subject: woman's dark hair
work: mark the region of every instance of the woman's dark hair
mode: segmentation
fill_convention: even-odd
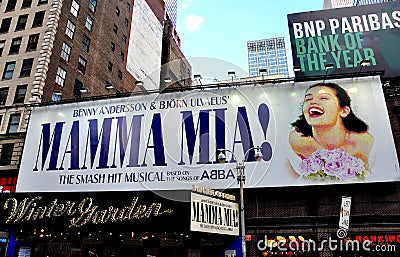
[[[368,125],[363,121],[357,117],[354,113],[351,108],[351,100],[349,96],[345,90],[337,84],[333,83],[318,83],[310,86],[307,91],[314,87],[321,86],[328,87],[332,89],[336,92],[336,95],[339,100],[339,106],[343,108],[343,107],[347,106],[350,108],[350,112],[345,118],[341,118],[345,127],[348,131],[352,131],[357,133],[366,132],[368,129]],[[305,118],[304,114],[301,114],[298,119],[291,124],[296,131],[301,133],[305,136],[313,136],[312,128],[307,122]]]

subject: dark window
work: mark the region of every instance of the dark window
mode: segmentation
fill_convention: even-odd
[[[125,19],[125,26],[128,27],[129,25],[129,21],[126,17]]]
[[[122,51],[120,54],[120,58],[123,63],[124,60],[124,54]]]
[[[126,43],[126,41],[127,39],[125,34],[123,34],[122,37],[122,41],[125,45]]]
[[[48,2],[48,0],[39,0],[38,2],[38,6],[39,5],[47,4]]]
[[[97,0],[90,0],[89,7],[89,9],[93,12],[95,12],[97,4]]]
[[[37,49],[38,42],[39,36],[41,34],[32,34],[34,35],[30,35],[29,38],[27,45],[26,51],[33,51]]]
[[[8,123],[7,133],[17,133],[18,131],[19,124],[20,120],[21,114],[12,114],[11,116],[10,114],[9,125]]]
[[[79,91],[83,88],[83,84],[80,80],[76,79],[75,78],[74,88],[73,92],[74,94],[77,98],[81,98],[81,91]]]
[[[3,144],[1,150],[0,162],[0,166],[10,165],[11,163],[13,151],[14,145],[15,144],[12,143],[8,144]]]
[[[42,26],[44,18],[45,12],[46,11],[39,11],[41,12],[36,12],[34,18],[32,25],[32,27],[38,27]]]
[[[7,33],[9,30],[12,18],[5,18],[4,20],[3,18],[0,29],[0,33]]]
[[[118,77],[121,81],[122,79],[122,73],[119,69],[118,73]]]
[[[117,6],[116,8],[116,15],[119,16],[120,14],[120,10]]]
[[[112,62],[108,62],[108,68],[111,72],[113,68],[113,63]]]
[[[13,38],[12,42],[10,47],[9,54],[17,54],[19,53],[20,45],[21,47],[22,37],[17,37],[19,38]]]
[[[19,16],[16,27],[15,31],[16,29],[16,31],[20,30],[24,30],[25,29],[28,17],[28,15],[22,15],[20,16]]]
[[[27,8],[31,7],[32,1],[33,0],[23,0],[22,7],[23,8]]]
[[[126,3],[126,7],[128,12],[130,12],[131,5],[130,4],[130,3]]]
[[[31,58],[29,59],[25,59],[24,58],[23,63],[21,68],[20,77],[26,77],[30,76],[33,64],[33,60],[35,59]]]
[[[82,48],[85,52],[89,52],[90,43],[91,41],[89,37],[84,34],[83,33],[82,42]]]
[[[25,84],[26,85],[21,85],[17,86],[16,95],[15,93],[14,103],[24,103],[24,101],[27,89],[27,85]]]
[[[79,71],[80,71],[84,74],[85,74],[86,66],[87,61],[81,56],[79,56],[78,63],[78,67],[77,67]]]
[[[115,45],[112,41],[111,43],[111,50],[114,51],[115,49]]]
[[[113,30],[117,35],[118,30],[118,26],[115,24],[114,23]]]
[[[12,79],[14,70],[15,68],[15,64],[16,62],[14,61],[12,62],[8,62],[6,63],[2,78],[3,79],[7,79],[5,80]]]
[[[6,7],[5,12],[9,12],[15,10],[16,5],[17,1],[18,0],[8,0],[7,6]]]
[[[0,91],[0,105],[5,105],[6,103],[7,98],[8,94],[9,88],[1,88]]]
[[[0,43],[0,57],[2,55],[4,47],[5,47],[5,40],[1,40]]]

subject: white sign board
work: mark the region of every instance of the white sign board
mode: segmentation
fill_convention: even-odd
[[[332,139],[340,139],[344,131],[350,140],[339,142],[339,146],[324,148],[320,143],[325,139],[302,135],[300,130],[291,126],[303,111],[313,120],[312,125],[329,120],[333,117],[337,120],[348,114],[349,108],[333,109],[325,106],[325,99],[319,99],[319,105],[309,100],[308,87],[322,82],[299,82],[202,90],[164,94],[153,94],[114,99],[38,107],[34,107],[30,120],[17,185],[17,192],[53,191],[113,191],[172,190],[191,189],[193,185],[217,189],[238,188],[235,166],[244,159],[246,181],[245,188],[261,187],[343,183],[357,183],[399,180],[398,161],[379,77],[334,80],[340,87],[347,91],[351,100],[351,110],[368,125],[366,131],[355,132],[342,127],[325,141],[332,143]],[[263,157],[260,162],[256,162],[253,149],[243,156],[249,149],[260,145]],[[218,161],[219,149],[226,149],[227,162],[223,164]],[[337,96],[332,96],[330,102],[337,108]],[[305,110],[306,103],[312,107]]]
[[[191,217],[190,230],[193,231],[222,234],[239,236],[239,205],[235,203],[191,192]]]
[[[349,229],[350,212],[351,206],[351,197],[342,197],[341,209],[340,214],[339,227],[342,228]]]

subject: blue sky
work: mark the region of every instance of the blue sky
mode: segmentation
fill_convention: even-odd
[[[225,68],[227,69],[237,69],[247,73],[248,71],[246,44],[247,41],[284,36],[286,41],[287,46],[290,46],[287,24],[287,14],[310,11],[321,10],[323,5],[323,0],[306,0],[302,1],[296,0],[219,0],[178,0],[178,7],[177,30],[181,38],[181,49],[193,66],[193,74],[199,73],[205,76],[209,75],[221,79],[227,79],[227,73],[212,74],[204,67],[204,63],[211,63],[200,57],[215,58],[239,67]],[[291,57],[287,59],[291,62]],[[198,62],[198,60],[203,60],[203,62]],[[288,54],[292,54],[289,50]],[[236,71],[238,75],[241,73]]]

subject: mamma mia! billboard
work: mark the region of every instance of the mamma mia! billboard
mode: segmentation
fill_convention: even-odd
[[[288,15],[288,23],[292,49],[293,65],[301,70],[296,72],[296,77],[313,76],[329,74],[354,73],[361,71],[361,60],[369,60],[371,65],[362,67],[362,71],[385,71],[384,77],[400,76],[400,52],[397,47],[400,43],[400,2],[393,1],[386,3],[369,5],[292,14]],[[333,64],[334,69],[326,71],[325,64]]]
[[[39,107],[33,109],[27,133],[17,185],[17,191],[56,191],[167,190],[190,189],[195,185],[218,189],[237,187],[236,170],[237,162],[245,161],[246,187],[292,186],[296,185],[391,181],[400,179],[398,162],[386,107],[379,77],[334,80],[319,86],[324,81],[304,82],[290,82],[280,84],[247,86],[150,95]],[[219,149],[226,149],[227,163],[218,162]],[[257,163],[253,147],[262,146],[262,159]]]

